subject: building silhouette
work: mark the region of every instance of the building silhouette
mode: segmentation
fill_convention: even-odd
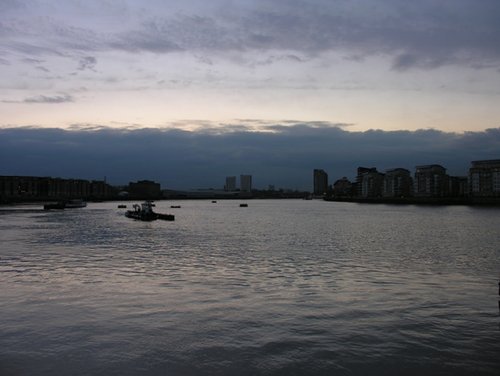
[[[376,168],[370,168],[358,167],[357,182],[358,196],[364,198],[373,198],[382,197],[383,186],[384,182],[384,173],[378,172]]]
[[[436,164],[426,165],[416,166],[415,179],[415,197],[432,197],[436,198],[443,197],[447,197],[449,192],[449,178],[444,167]]]
[[[383,197],[397,197],[401,198],[405,197],[409,197],[413,195],[412,183],[413,183],[409,170],[402,168],[394,168],[386,171],[383,181],[383,189],[382,193]]]
[[[252,190],[252,175],[240,175],[240,191],[250,193]]]
[[[0,176],[0,202],[40,200],[61,200],[78,198],[91,199],[103,199],[110,198],[114,193],[113,188],[104,181],[90,181],[82,179],[69,179],[46,177],[24,176]]]
[[[333,185],[333,196],[338,197],[351,197],[353,194],[353,186],[352,182],[347,179],[347,177],[341,177],[343,178],[337,180]]]
[[[314,169],[313,174],[313,191],[314,195],[320,196],[321,195],[325,195],[328,191],[328,175],[324,170],[320,169]]]
[[[225,182],[224,190],[228,192],[236,191],[236,176],[230,176],[226,177],[226,184]]]
[[[128,188],[129,196],[133,198],[137,198],[152,199],[160,198],[162,196],[160,184],[153,181],[145,180],[134,182],[130,182]]]
[[[469,170],[470,192],[473,197],[500,197],[500,159],[495,160],[489,160],[471,161],[472,165]]]

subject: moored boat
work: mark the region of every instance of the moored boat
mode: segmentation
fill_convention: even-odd
[[[61,209],[65,209],[65,203],[63,202],[56,202],[58,203],[53,203],[45,204],[44,206],[44,210]]]
[[[84,200],[80,199],[72,199],[74,200],[60,201],[53,203],[49,203],[44,205],[44,210],[59,209],[67,209],[78,208],[82,208],[87,206],[87,204]]]
[[[67,200],[69,201],[65,202],[65,208],[82,208],[87,206],[87,203],[82,199],[73,199],[71,200]]]

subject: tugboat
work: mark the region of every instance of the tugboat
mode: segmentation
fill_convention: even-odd
[[[146,201],[140,205],[135,203],[133,206],[134,210],[128,210],[124,213],[126,217],[138,220],[145,221],[151,221],[159,219],[163,220],[174,221],[176,216],[169,214],[163,214],[154,212],[152,208],[154,205],[152,201]]]

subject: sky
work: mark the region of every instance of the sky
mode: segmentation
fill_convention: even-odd
[[[493,137],[498,146],[500,121],[500,2],[496,0],[421,0],[415,3],[404,0],[239,0],[153,0],[0,0],[0,137],[26,146],[26,139],[12,140],[13,135],[35,138],[39,144],[38,154],[46,156],[57,150],[60,158],[78,165],[81,157],[74,149],[55,149],[53,143],[69,137],[82,142],[107,134],[110,149],[136,137],[135,147],[147,148],[141,135],[153,133],[169,147],[171,136],[183,134],[181,149],[168,164],[175,164],[181,154],[193,151],[187,140],[198,143],[196,159],[211,156],[212,163],[203,170],[218,175],[258,174],[267,182],[282,159],[288,161],[288,176],[283,183],[301,186],[302,172],[291,167],[306,164],[308,169],[331,166],[334,177],[355,168],[357,161],[373,165],[380,160],[383,167],[396,164],[382,161],[380,154],[389,154],[404,167],[412,169],[415,163],[448,163],[457,170],[466,171],[468,160],[498,158],[500,154],[474,144],[474,151],[443,148],[465,154],[434,155],[435,136],[454,141]],[[223,156],[217,159],[211,154],[215,142],[222,151],[223,142],[236,137],[248,147],[240,152],[251,159],[260,160],[251,150],[262,152],[262,144],[281,151],[260,167],[243,162],[232,170]],[[55,176],[60,170],[54,161],[52,171],[32,161],[31,169],[4,154],[0,152],[0,174],[26,174],[28,170]],[[420,157],[404,159],[389,140],[403,133],[420,146]],[[320,158],[313,144],[338,145],[339,139],[351,143],[342,158],[328,149],[323,156],[337,158],[337,162]],[[167,182],[180,175],[155,171],[148,177]],[[372,152],[372,158],[360,159],[353,149],[362,145]],[[177,181],[178,185],[209,183],[189,176]],[[174,166],[187,170],[196,168],[184,159]],[[302,143],[294,143],[295,135],[303,135]],[[420,144],[422,135],[429,137],[428,143]],[[354,142],[372,139],[372,145]],[[16,149],[18,153],[31,153],[29,149]],[[136,162],[147,169],[146,160]],[[303,154],[290,147],[302,148]]]

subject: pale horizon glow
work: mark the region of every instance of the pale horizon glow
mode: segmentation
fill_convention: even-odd
[[[448,132],[479,131],[500,126],[500,27],[494,16],[500,5],[491,1],[457,1],[437,5],[433,0],[410,4],[405,1],[386,0],[375,3],[364,1],[238,1],[184,2],[164,1],[138,2],[69,1],[62,3],[38,0],[11,0],[0,5],[0,128],[25,126],[69,128],[77,124],[111,127],[147,127],[172,128],[181,122],[186,130],[191,119],[200,119],[213,127],[235,122],[239,119],[258,119],[268,123],[291,119],[346,125],[346,129],[354,131],[435,129]]]

